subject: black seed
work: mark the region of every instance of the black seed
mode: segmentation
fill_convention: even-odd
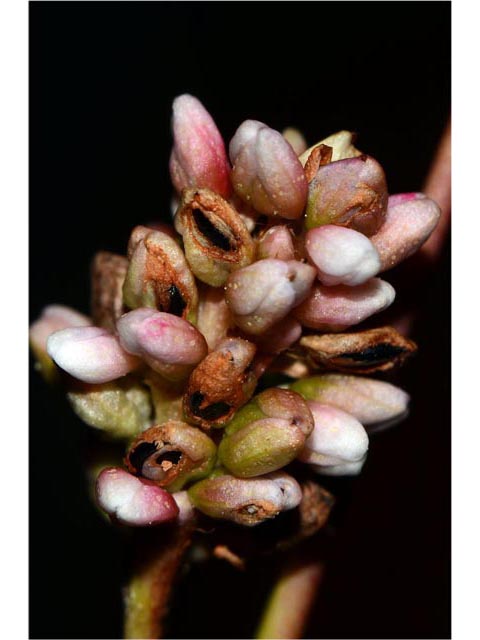
[[[143,465],[146,459],[152,455],[157,449],[155,443],[146,442],[142,442],[132,451],[130,453],[128,457],[130,464],[136,469],[138,473],[142,472]]]
[[[190,397],[190,406],[192,413],[196,416],[206,420],[215,420],[225,415],[230,411],[231,407],[230,405],[224,402],[217,402],[202,408],[201,405],[204,399],[204,395],[200,392],[196,391]]]
[[[178,451],[168,451],[159,455],[156,459],[157,464],[161,464],[164,460],[170,462],[174,465],[178,464],[182,456],[182,452]]]
[[[170,298],[170,302],[168,312],[176,316],[181,317],[186,306],[186,302],[183,297],[178,288],[173,284],[168,288],[168,293]]]
[[[405,352],[405,348],[387,343],[380,343],[380,344],[364,349],[363,351],[351,353],[344,353],[340,358],[352,360],[355,362],[364,363],[368,365],[377,364],[392,360]]]
[[[195,223],[199,231],[203,235],[215,246],[225,251],[230,251],[236,248],[235,243],[218,229],[211,222],[200,209],[194,209],[192,212]]]

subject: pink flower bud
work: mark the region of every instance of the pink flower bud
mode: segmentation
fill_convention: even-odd
[[[395,291],[390,284],[378,278],[373,278],[367,282],[356,287],[351,287],[344,285],[330,286],[315,285],[306,300],[294,310],[293,314],[304,326],[325,331],[340,331],[349,326],[357,324],[374,314],[386,309],[394,301]]]
[[[172,124],[174,144],[170,160],[170,172],[172,181],[178,192],[185,188],[192,188],[203,187],[208,188],[225,197],[230,194],[229,167],[223,140],[212,118],[197,98],[184,94],[174,99]]]
[[[308,185],[303,168],[291,146],[280,133],[257,121],[246,120],[239,128],[231,141],[229,150],[233,166],[231,178],[235,192],[245,201],[252,205],[258,212],[270,215],[279,215],[292,220],[300,217],[305,206],[308,190]]]
[[[265,332],[258,336],[253,336],[253,341],[257,343],[262,353],[277,354],[289,348],[300,339],[302,332],[302,326],[295,318],[288,316],[280,321]]]
[[[380,269],[380,259],[377,251],[370,240],[364,235],[354,230],[334,225],[325,225],[307,231],[305,245],[307,253],[311,261],[316,267],[318,271],[318,278],[323,284],[328,286],[342,284],[353,286],[362,284],[378,273]]]
[[[314,429],[306,441],[304,448],[298,457],[300,461],[320,467],[330,467],[347,463],[358,462],[364,458],[368,449],[368,436],[362,424],[354,417],[341,409],[314,401],[308,401],[307,404],[314,419]]]
[[[431,234],[437,225],[440,218],[440,209],[434,201],[420,193],[395,194],[389,198],[386,217],[381,229],[370,239],[380,255],[381,271],[392,268],[418,250]]]
[[[243,331],[253,334],[259,334],[264,332],[285,316],[307,296],[315,276],[315,271],[312,266],[299,262],[267,259],[258,261],[231,274],[227,281],[225,296],[228,304],[234,316],[234,321]]]
[[[64,329],[56,332],[49,337],[47,343],[47,349],[48,353],[58,366],[74,377],[84,382],[95,384],[105,383],[124,376],[139,365],[138,359],[133,357],[122,348],[117,338],[104,329],[90,326],[91,327],[77,327]]]
[[[205,357],[208,349],[205,339],[195,327],[187,321],[174,315],[156,311],[148,308],[140,308],[123,315],[117,324],[121,345],[130,353],[140,356],[156,371],[168,377],[177,377],[177,373],[181,378],[192,367]]]
[[[268,259],[295,260],[294,236],[290,229],[285,225],[276,225],[269,228],[258,237],[257,246],[257,259]]]
[[[113,521],[132,526],[147,526],[156,525],[176,519],[179,513],[179,509],[173,496],[169,493],[148,480],[136,477],[117,467],[111,467],[103,470],[98,477],[96,484],[96,495],[99,506],[110,515]]]

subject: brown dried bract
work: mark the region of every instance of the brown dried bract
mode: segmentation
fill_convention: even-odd
[[[245,560],[230,550],[228,546],[224,545],[216,545],[213,550],[213,554],[216,558],[225,560],[231,564],[235,568],[241,570],[245,570]]]
[[[257,382],[257,378],[251,366],[256,350],[255,345],[248,341],[240,338],[227,338],[194,369],[190,376],[184,398],[183,404],[185,417],[191,422],[207,430],[214,426],[220,426],[228,422],[237,410],[252,397]]]
[[[294,349],[295,354],[306,359],[307,363],[313,367],[350,373],[366,374],[378,371],[386,371],[403,364],[406,359],[417,351],[417,347],[415,343],[399,334],[393,327],[388,326],[365,331],[353,333],[313,335],[303,336],[299,341]]]
[[[307,178],[308,184],[312,181],[318,171],[319,167],[330,163],[332,159],[333,148],[325,144],[321,144],[318,146],[314,147],[307,160],[304,167],[305,174]]]
[[[192,269],[197,277],[211,286],[222,286],[231,271],[251,263],[253,259],[255,248],[252,238],[239,214],[229,203],[216,193],[207,189],[185,189],[182,193],[182,198],[175,220],[177,228],[183,235],[185,254]]]
[[[91,301],[92,318],[95,325],[114,332],[117,319],[126,311],[123,304],[122,289],[128,266],[128,260],[123,256],[103,251],[96,254],[92,262],[91,269],[92,292]]]

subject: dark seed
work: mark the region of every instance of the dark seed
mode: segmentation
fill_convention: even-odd
[[[231,410],[231,406],[224,402],[213,403],[203,408],[200,406],[204,400],[204,396],[201,392],[195,391],[190,397],[190,407],[193,414],[206,420],[215,420],[227,414]]]
[[[341,356],[342,360],[347,359],[370,365],[377,364],[394,359],[406,351],[403,347],[397,346],[387,343],[381,343],[365,349],[359,352],[345,353]]]
[[[168,293],[170,298],[170,302],[168,312],[176,316],[182,317],[183,313],[186,306],[186,302],[182,296],[179,290],[176,286],[172,284],[168,289]]]
[[[129,461],[132,466],[140,473],[142,472],[143,465],[146,459],[152,455],[157,449],[155,443],[147,442],[141,442],[129,455]]]
[[[225,251],[230,251],[236,248],[235,243],[218,229],[211,222],[200,209],[193,209],[192,214],[196,225],[201,234],[205,236],[213,245]]]

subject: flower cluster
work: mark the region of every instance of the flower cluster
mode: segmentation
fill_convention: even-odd
[[[313,499],[311,481],[303,484],[293,477],[301,465],[322,476],[359,474],[367,455],[369,430],[406,416],[409,396],[394,385],[364,375],[399,366],[417,347],[390,326],[357,331],[350,329],[392,304],[396,292],[380,275],[414,253],[431,234],[441,216],[437,204],[419,192],[389,196],[384,171],[376,160],[356,149],[352,133],[342,130],[308,149],[300,133],[290,129],[281,134],[260,121],[246,120],[236,131],[227,150],[213,119],[197,99],[184,94],[173,101],[173,144],[169,168],[177,196],[172,227],[162,224],[134,227],[124,256],[100,251],[92,262],[92,318],[60,305],[48,306],[30,329],[30,341],[44,376],[51,380],[62,377],[73,409],[88,425],[126,444],[123,466],[107,466],[97,475],[96,492],[98,504],[114,521],[131,526],[148,526],[170,521],[187,522],[198,513],[251,527]],[[265,375],[273,371],[284,375],[282,384],[268,388]]]

